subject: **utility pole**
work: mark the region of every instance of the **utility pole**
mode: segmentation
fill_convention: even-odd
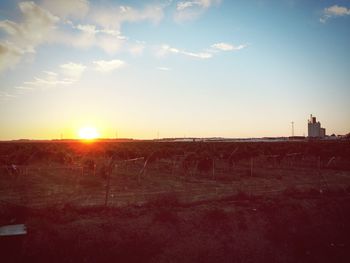
[[[294,138],[294,122],[293,121],[291,122],[292,126],[292,135]]]

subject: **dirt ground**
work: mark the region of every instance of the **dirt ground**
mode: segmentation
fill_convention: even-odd
[[[228,169],[216,162],[214,175],[212,170],[205,172],[185,173],[168,160],[155,161],[148,165],[144,173],[139,177],[144,161],[134,162],[129,165],[118,165],[114,167],[109,180],[92,169],[82,170],[80,166],[58,164],[54,162],[35,162],[27,164],[22,172],[10,174],[4,168],[0,174],[0,226],[11,224],[26,224],[27,234],[23,236],[0,237],[1,262],[350,262],[350,170],[336,167],[317,166],[317,159],[310,159],[302,163],[292,163],[288,160],[277,165],[256,158],[253,163],[248,158]]]
[[[143,205],[131,205],[120,208],[92,206],[88,207],[78,207],[66,204],[37,208],[1,204],[1,224],[14,223],[26,223],[28,235],[20,237],[1,238],[2,262],[349,262],[350,230],[350,197],[349,192],[325,192],[321,194],[317,191],[301,192],[286,191],[269,197],[249,196],[242,193],[213,201],[200,201],[189,203],[182,203],[172,194],[158,196]]]

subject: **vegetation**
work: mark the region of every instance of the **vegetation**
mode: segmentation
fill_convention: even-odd
[[[104,142],[89,144],[74,142],[30,143],[0,143],[0,225],[26,223],[28,235],[17,237],[0,237],[1,256],[4,262],[212,262],[349,262],[350,230],[350,145],[348,141],[311,141],[307,142],[239,143],[200,142],[190,143],[143,142],[108,143]],[[136,157],[145,157],[141,160],[125,162]],[[26,173],[20,172],[18,168],[25,169]],[[140,172],[145,169],[140,181]],[[106,195],[109,199],[105,206]]]

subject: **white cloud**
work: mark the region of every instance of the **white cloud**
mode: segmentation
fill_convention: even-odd
[[[127,40],[127,37],[121,35],[121,32],[117,30],[109,29],[102,29],[98,31],[104,33],[105,33],[105,34],[113,36],[123,40]]]
[[[149,21],[157,23],[162,19],[164,15],[163,10],[163,6],[153,5],[155,6],[148,6],[141,10],[134,9],[133,7],[127,6],[120,6],[109,8],[96,8],[92,14],[92,19],[99,25],[108,30],[120,30],[122,24],[126,22],[132,22]]]
[[[0,28],[7,33],[7,39],[3,42],[1,44],[0,58],[1,62],[0,70],[13,67],[17,63],[18,63],[23,55],[27,53],[34,53],[37,46],[48,41],[54,29],[56,24],[60,19],[40,7],[33,2],[20,2],[18,5],[22,15],[20,23],[8,20],[0,21]],[[14,59],[12,63],[10,59]]]
[[[78,25],[74,27],[79,30],[80,30],[85,33],[94,35],[100,31],[96,30],[96,26],[95,25],[85,24],[84,25],[78,24]]]
[[[43,72],[42,76],[38,77],[33,77],[35,78],[31,81],[27,81],[23,83],[23,86],[17,87],[15,88],[18,89],[23,90],[46,89],[53,88],[59,86],[64,86],[69,85],[73,83],[73,81],[69,79],[60,79],[57,74],[48,74],[47,72]]]
[[[112,3],[110,7],[106,8],[99,8],[95,6],[90,7],[89,1],[85,0],[38,0],[40,6],[33,2],[19,2],[18,5],[21,15],[19,21],[14,21],[6,20],[0,21],[0,30],[5,32],[4,36],[0,40],[0,71],[15,67],[21,60],[23,56],[29,53],[34,54],[38,46],[45,43],[57,43],[70,46],[81,49],[86,49],[97,47],[101,49],[108,54],[113,55],[118,52],[122,51],[131,53],[133,55],[141,55],[146,45],[136,42],[132,42],[125,36],[121,34],[120,30],[123,23],[127,22],[131,23],[143,21],[158,22],[163,18],[163,10],[167,5],[151,5],[138,9],[128,6],[116,5]],[[83,21],[86,23],[77,23],[77,21]]]
[[[172,47],[168,45],[163,45],[159,48],[157,50],[156,54],[159,58],[160,57],[164,56],[170,53],[183,55],[200,59],[207,59],[212,58],[214,54],[220,51],[237,51],[247,47],[247,45],[243,44],[236,46],[227,43],[221,42],[211,45],[211,48],[201,52],[191,52]]]
[[[204,52],[196,53],[191,52],[181,51],[182,54],[193,57],[201,59],[207,59],[212,57],[212,54]]]
[[[205,8],[209,8],[212,4],[217,3],[221,2],[220,1],[208,0],[197,0],[193,1],[181,1],[177,3],[177,10],[180,11],[190,8],[195,7]]]
[[[217,43],[212,45],[211,47],[218,50],[225,51],[235,51],[240,50],[248,46],[246,45],[241,45],[243,44],[236,46],[235,46],[231,44],[220,42],[222,43]]]
[[[17,94],[23,94],[26,92],[40,89],[42,90],[59,87],[64,87],[69,86],[77,82],[81,77],[87,67],[81,64],[71,62],[64,64],[59,66],[59,72],[47,71],[43,71],[38,77],[34,77],[32,81],[26,81],[20,86],[15,87]]]
[[[71,62],[59,66],[62,69],[63,73],[68,80],[75,81],[79,80],[86,68],[84,65]]]
[[[336,5],[332,6],[328,8],[325,8],[324,12],[329,15],[338,16],[350,15],[350,9]]]
[[[37,5],[33,2],[21,2],[18,4],[22,14],[23,22],[21,23],[17,23],[12,21],[6,20],[0,22],[0,26],[9,36],[13,41],[14,44],[21,48],[28,50],[34,50],[36,46],[46,41],[49,33],[55,28],[55,24],[59,21],[59,18],[53,15],[49,12],[43,9]]]
[[[326,8],[323,10],[323,14],[321,18],[320,17],[320,22],[324,23],[328,22],[326,21],[331,18],[345,16],[350,15],[350,10],[349,8],[336,5],[333,5],[333,6]]]
[[[155,69],[162,71],[170,71],[171,69],[167,67],[158,67]]]
[[[221,3],[221,0],[193,0],[191,1],[179,1],[176,6],[176,11],[174,17],[175,21],[179,22],[183,22],[188,20],[192,20],[197,18],[201,15],[209,8],[214,5],[217,5]]]
[[[26,85],[33,88],[39,88],[43,89],[52,88],[61,85],[68,85],[72,84],[72,81],[70,80],[60,80],[56,77],[50,76],[45,76],[47,77],[38,78],[40,77],[35,77],[33,81],[24,82],[24,85]]]
[[[103,34],[115,37],[122,40],[127,40],[127,37],[123,36],[119,30],[108,29],[102,28],[97,28],[97,26],[96,25],[88,24],[78,24],[76,27],[71,21],[70,25],[71,23],[72,28],[80,30],[82,32],[90,35]]]
[[[127,38],[121,35],[119,31],[115,30],[108,30],[99,28],[95,25],[89,24],[82,24],[74,25],[72,21],[69,25],[70,25],[73,30],[61,30],[56,33],[56,36],[53,42],[60,43],[65,45],[72,46],[79,49],[88,49],[93,47],[97,47],[101,49],[108,54],[112,55],[121,50],[126,43],[127,42]]]
[[[104,73],[110,72],[116,70],[125,66],[125,62],[121,60],[112,60],[108,61],[104,60],[100,60],[98,61],[94,61],[93,63],[95,66],[95,70],[101,72],[106,72]]]
[[[90,5],[88,0],[42,0],[41,5],[52,13],[62,18],[72,17],[77,18],[81,18],[85,17],[89,10]]]
[[[12,44],[7,42],[3,43],[0,42],[0,72],[6,69],[11,68],[12,68],[20,61],[21,57],[24,53],[24,51],[16,47]]]
[[[158,49],[158,56],[163,56],[169,54],[167,53],[181,54],[187,56],[196,58],[201,59],[208,59],[212,57],[212,54],[208,52],[200,52],[196,53],[194,52],[190,52],[186,51],[171,47],[167,45],[162,45],[160,49],[159,51]]]

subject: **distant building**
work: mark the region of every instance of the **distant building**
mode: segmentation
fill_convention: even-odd
[[[321,127],[321,123],[316,121],[316,117],[314,117],[311,115],[310,114],[310,119],[308,122],[308,137],[317,138],[322,138],[326,136],[326,129]]]

